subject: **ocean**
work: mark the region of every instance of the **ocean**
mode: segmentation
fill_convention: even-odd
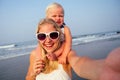
[[[31,41],[28,41],[22,42],[11,44],[4,45],[0,45],[0,60],[6,59],[19,56],[24,55],[30,54],[30,53],[37,45],[37,41],[35,40]],[[88,44],[96,41],[111,40],[119,39],[120,41],[120,31],[115,31],[111,32],[99,33],[94,34],[80,35],[73,36],[72,43],[73,46],[82,45]]]

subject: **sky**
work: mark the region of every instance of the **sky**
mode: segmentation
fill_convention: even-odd
[[[11,43],[28,41],[36,39],[35,34],[35,30],[36,32],[37,25],[40,20],[45,17],[45,10],[47,6],[51,3],[56,2],[60,3],[64,8],[65,12],[65,22],[70,29],[73,36],[76,35],[80,35],[97,33],[113,31],[117,31],[118,29],[120,32],[120,0],[73,0],[75,1],[71,0],[0,0],[0,45],[2,44],[6,44]]]

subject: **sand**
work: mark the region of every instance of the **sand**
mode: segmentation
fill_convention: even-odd
[[[4,60],[1,60],[0,63],[0,80],[25,80],[25,76],[27,72],[27,70],[29,63],[29,55],[23,55],[25,56],[21,56],[17,57]]]

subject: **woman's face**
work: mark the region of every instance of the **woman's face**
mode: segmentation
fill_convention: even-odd
[[[64,22],[64,16],[63,9],[60,7],[55,7],[53,8],[52,8],[48,11],[47,18],[53,19],[60,27]]]
[[[41,41],[43,40],[39,40],[39,41],[41,45],[48,53],[52,53],[57,47],[58,46],[59,38],[55,39],[51,39],[47,36],[45,40]],[[41,26],[41,27],[39,31],[39,33],[49,33],[55,31],[56,31],[52,24],[44,24],[42,25]]]

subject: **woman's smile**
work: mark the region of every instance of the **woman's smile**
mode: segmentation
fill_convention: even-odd
[[[45,44],[43,45],[47,48],[51,48],[54,44]]]

